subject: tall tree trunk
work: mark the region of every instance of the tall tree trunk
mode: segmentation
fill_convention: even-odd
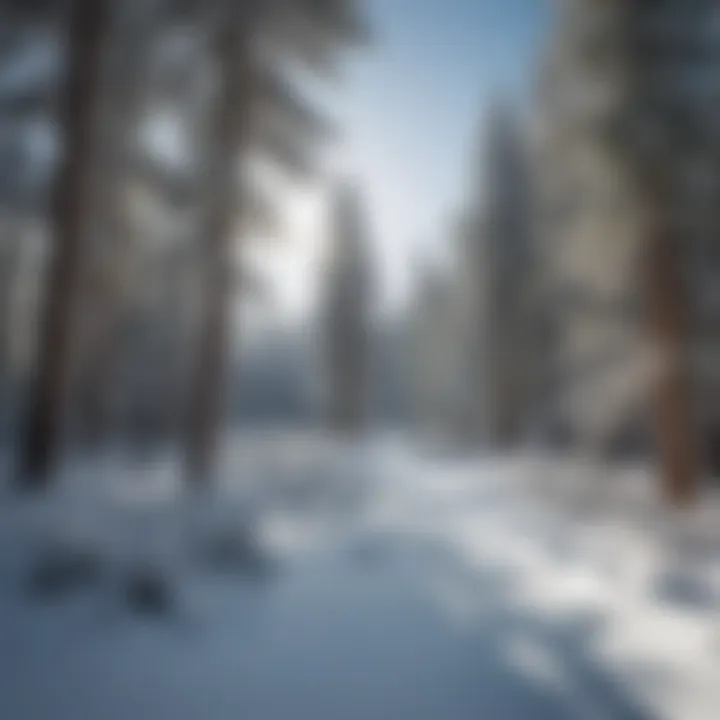
[[[205,254],[202,300],[203,305],[198,348],[199,355],[191,390],[186,460],[189,482],[206,483],[212,474],[223,410],[223,393],[226,377],[232,301],[236,275],[232,269],[233,230],[244,209],[237,204],[244,194],[236,191],[236,173],[240,156],[244,148],[251,119],[251,103],[254,89],[252,61],[253,34],[257,27],[258,11],[262,8],[259,0],[224,0],[222,18],[217,31],[216,47],[220,80],[212,132],[209,172],[208,205],[200,236],[205,248]]]
[[[687,505],[695,499],[698,489],[696,449],[692,429],[691,394],[686,357],[688,353],[687,306],[683,285],[678,238],[668,231],[668,223],[662,219],[663,211],[659,196],[656,200],[652,221],[654,225],[650,241],[647,269],[648,274],[651,330],[662,357],[661,376],[655,381],[655,421],[657,442],[661,463],[663,495],[673,505]]]
[[[94,121],[99,89],[99,74],[109,6],[108,0],[74,0],[70,9],[66,86],[62,94],[59,119],[64,143],[63,158],[56,177],[51,209],[51,220],[54,233],[54,245],[46,283],[44,310],[39,327],[40,333],[36,376],[30,399],[28,423],[20,460],[20,481],[24,487],[41,487],[47,484],[50,473],[57,461],[60,445],[64,398],[71,356],[74,305],[79,282],[82,256],[82,234],[85,216],[87,181],[92,166]]]
[[[108,256],[101,259],[101,269],[94,268],[90,271],[99,274],[97,284],[99,291],[93,294],[94,311],[97,317],[91,329],[91,341],[81,369],[79,398],[83,440],[94,448],[107,439],[113,417],[115,395],[113,391],[121,348],[121,330],[132,258],[136,243],[129,225],[124,195],[135,158],[133,141],[143,106],[142,96],[145,89],[144,74],[151,57],[152,39],[157,27],[160,4],[155,0],[133,0],[117,28],[112,55],[112,67],[107,75],[103,117],[103,144],[102,165],[97,182],[99,214],[98,219],[104,236],[101,241],[108,246]]]

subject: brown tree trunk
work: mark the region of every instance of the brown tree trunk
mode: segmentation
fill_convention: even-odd
[[[191,390],[186,462],[189,482],[194,483],[207,482],[212,474],[223,410],[223,393],[226,377],[232,301],[236,276],[232,268],[233,233],[237,219],[244,211],[236,204],[243,194],[236,190],[236,170],[251,121],[251,102],[253,94],[252,43],[260,3],[255,0],[240,2],[225,0],[225,12],[217,33],[217,56],[221,79],[215,112],[210,163],[207,213],[201,232],[201,239],[206,251],[202,292],[203,307],[198,342],[198,361]]]
[[[107,0],[76,0],[72,3],[68,43],[68,58],[66,85],[62,93],[59,120],[64,144],[62,161],[58,170],[52,199],[51,220],[54,233],[54,245],[48,271],[43,314],[40,318],[40,333],[36,376],[30,397],[29,414],[20,461],[20,481],[24,487],[41,487],[46,485],[59,454],[64,400],[70,362],[75,298],[79,283],[82,255],[82,233],[85,216],[87,181],[92,166],[94,124],[99,88],[99,73],[109,6]]]
[[[678,238],[673,236],[660,221],[653,231],[650,241],[647,269],[648,273],[651,329],[662,358],[662,372],[655,385],[655,422],[661,465],[663,495],[672,505],[687,505],[696,498],[698,487],[696,449],[692,429],[691,396],[686,357],[688,350],[688,338],[686,328],[686,300],[684,294]],[[658,206],[657,216],[663,212]]]

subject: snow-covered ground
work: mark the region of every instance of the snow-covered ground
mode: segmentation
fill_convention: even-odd
[[[534,458],[478,459],[419,450],[404,440],[378,437],[359,446],[339,445],[317,435],[257,435],[231,445],[222,482],[212,493],[178,494],[178,476],[171,461],[132,466],[121,456],[69,467],[58,487],[42,498],[23,499],[4,494],[0,515],[0,718],[11,720],[181,719],[208,718],[347,720],[384,718],[421,720],[634,719],[716,720],[720,709],[720,501],[710,496],[700,509],[673,516],[654,502],[649,471],[639,467],[593,474],[569,462]],[[51,566],[68,557],[77,561],[71,591],[38,570],[38,557]],[[138,575],[160,579],[159,589],[144,605],[129,591]]]

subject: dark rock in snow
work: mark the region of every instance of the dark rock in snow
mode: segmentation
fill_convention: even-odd
[[[213,570],[224,573],[260,577],[268,576],[274,568],[273,560],[261,545],[253,532],[248,530],[237,530],[227,531],[217,530],[204,540],[201,551],[203,562]]]
[[[140,615],[162,616],[167,615],[173,610],[175,603],[175,593],[172,585],[168,578],[160,571],[150,568],[134,569],[129,575],[124,586],[125,600],[130,610]]]
[[[31,568],[26,583],[26,590],[32,597],[49,600],[58,598],[87,587],[91,586],[98,581],[101,574],[102,566],[100,555],[92,550],[58,546],[43,551]]]

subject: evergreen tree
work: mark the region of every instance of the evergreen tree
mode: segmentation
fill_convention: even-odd
[[[481,170],[475,184],[461,238],[462,281],[467,329],[465,337],[466,381],[469,406],[466,410],[469,433],[491,445],[506,445],[518,441],[528,409],[526,396],[529,360],[526,345],[529,332],[526,293],[531,277],[530,178],[525,137],[515,117],[507,108],[495,106],[490,113],[483,145]]]
[[[347,433],[360,432],[366,422],[369,393],[369,319],[372,282],[367,233],[357,189],[347,184],[341,184],[335,191],[332,208],[332,254],[327,268],[328,284],[325,300],[327,364],[328,414],[331,427]]]
[[[198,343],[199,355],[191,392],[187,458],[189,477],[195,481],[207,479],[210,474],[221,422],[223,387],[228,351],[229,314],[233,297],[233,285],[229,271],[235,219],[246,217],[246,209],[237,207],[238,195],[234,191],[237,160],[257,148],[291,172],[306,173],[312,169],[312,157],[315,145],[327,132],[326,124],[299,96],[291,84],[283,79],[284,55],[309,60],[314,68],[326,67],[341,46],[360,40],[364,32],[354,0],[294,0],[270,6],[259,0],[221,0],[218,8],[215,43],[220,80],[212,127],[213,141],[208,162],[210,184],[205,219],[200,233],[205,247],[202,318]],[[260,53],[261,41],[267,37],[277,40],[280,58]]]
[[[692,385],[701,382],[690,361],[698,339],[690,331],[698,300],[686,280],[692,255],[707,257],[717,232],[707,212],[709,193],[689,183],[691,173],[711,179],[709,186],[717,189],[717,139],[713,133],[712,89],[697,80],[713,72],[718,38],[712,20],[717,8],[710,2],[687,3],[665,0],[656,3],[580,0],[563,4],[546,78],[544,159],[540,169],[543,176],[546,252],[545,281],[560,337],[556,360],[558,376],[564,378],[560,404],[585,445],[606,444],[654,398],[650,415],[661,457],[664,492],[672,501],[683,502],[693,497],[697,483]]]
[[[82,253],[81,236],[89,198],[88,183],[90,179],[93,156],[94,122],[100,88],[99,77],[103,44],[106,37],[109,6],[108,0],[74,0],[69,7],[68,51],[65,86],[60,97],[59,120],[63,145],[62,160],[56,177],[51,206],[51,219],[54,238],[45,293],[44,309],[39,323],[40,341],[35,382],[31,390],[28,423],[23,443],[20,470],[23,484],[31,487],[45,484],[58,455],[65,396],[71,356],[73,315],[80,276]]]
[[[157,43],[161,25],[166,21],[167,9],[163,0],[130,0],[113,6],[110,32],[104,56],[99,118],[99,151],[94,176],[95,200],[89,220],[89,237],[84,254],[84,273],[80,289],[81,307],[73,382],[73,391],[80,428],[84,441],[96,446],[107,437],[113,420],[117,420],[118,362],[122,352],[122,323],[128,303],[132,262],[142,235],[132,224],[126,200],[129,188],[140,164],[138,136],[142,114],[146,110],[154,47]]]
[[[178,300],[168,323],[158,323],[175,336],[197,322],[197,355],[189,404],[188,463],[191,478],[208,477],[219,425],[230,308],[237,291],[239,274],[233,266],[235,234],[274,222],[276,210],[255,183],[249,162],[260,153],[296,175],[312,172],[316,145],[333,131],[331,125],[300,97],[294,84],[285,79],[287,65],[300,60],[319,73],[330,70],[339,49],[366,36],[354,0],[287,0],[277,3],[229,0],[162,0],[124,4],[78,1],[69,3],[67,83],[61,94],[60,130],[63,152],[52,209],[53,255],[46,290],[46,311],[39,326],[40,348],[21,465],[23,477],[43,485],[57,458],[65,403],[71,381],[80,401],[84,424],[103,436],[118,374],[118,359],[134,316],[150,323],[159,317],[133,295],[161,297],[160,284]],[[198,64],[210,79],[198,88],[172,71],[159,83],[141,69],[161,45],[167,29],[192,27]],[[184,154],[193,160],[174,165],[141,149],[144,116],[155,108],[183,116]],[[141,287],[156,254],[145,250],[147,237],[159,232],[186,238],[171,245],[174,259],[163,264],[162,283],[150,280],[151,289]],[[46,24],[51,14],[60,15],[64,4],[38,1],[11,4],[13,22]],[[0,99],[1,112],[27,107],[37,92]],[[191,231],[202,247],[196,255],[187,239]],[[175,361],[190,355],[187,351],[168,353]],[[168,368],[162,379],[183,375]],[[177,69],[188,57],[181,58],[169,61]],[[145,231],[139,231],[138,214],[144,216]],[[138,48],[130,48],[129,37],[139,41]],[[97,135],[100,152],[93,159]],[[91,243],[82,241],[89,228]],[[175,404],[179,393],[169,392]]]
[[[466,421],[464,404],[469,394],[465,384],[468,379],[461,360],[465,346],[467,328],[463,326],[463,285],[455,272],[444,270],[423,260],[416,265],[416,284],[409,324],[410,332],[407,363],[410,380],[415,420],[420,430],[436,436],[452,437],[458,429],[458,422]],[[463,436],[467,436],[468,428],[464,426],[459,429]]]

